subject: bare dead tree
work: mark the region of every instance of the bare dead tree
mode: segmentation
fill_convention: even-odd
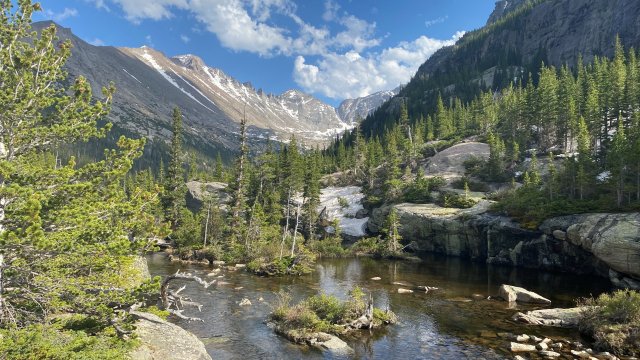
[[[176,290],[172,290],[169,286],[171,281],[176,280],[183,280],[194,281],[203,286],[205,289],[216,283],[216,279],[210,282],[207,282],[199,277],[188,273],[182,273],[178,270],[175,274],[166,277],[161,284],[160,293],[161,306],[171,314],[179,318],[189,321],[203,321],[202,319],[195,317],[189,317],[184,315],[183,313],[185,306],[197,307],[200,312],[202,308],[202,305],[180,294],[186,287],[186,284]]]

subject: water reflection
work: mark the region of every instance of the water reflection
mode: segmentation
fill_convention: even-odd
[[[184,293],[204,305],[203,312],[196,315],[204,319],[204,323],[177,322],[200,337],[214,359],[264,359],[333,358],[332,354],[292,344],[274,334],[264,323],[276,299],[275,293],[283,289],[291,293],[295,301],[322,292],[344,299],[354,286],[360,286],[366,293],[372,293],[376,307],[392,309],[399,316],[401,323],[381,331],[363,332],[346,340],[356,350],[352,357],[357,359],[390,358],[452,359],[475,358],[495,359],[510,358],[504,350],[506,344],[494,335],[499,332],[530,333],[540,336],[575,337],[574,333],[560,329],[526,328],[509,320],[516,310],[507,308],[506,303],[486,300],[471,300],[474,293],[484,297],[495,294],[500,284],[507,283],[525,287],[551,299],[554,306],[572,306],[575,298],[599,293],[608,290],[608,283],[599,279],[470,263],[459,259],[426,255],[422,263],[374,260],[369,258],[353,259],[320,260],[314,273],[302,277],[262,278],[243,272],[225,272],[223,280],[229,284],[203,289],[189,283]],[[210,269],[204,267],[180,265],[168,262],[162,254],[155,254],[149,257],[150,272],[154,275],[167,275],[181,268],[206,276]],[[404,282],[414,285],[436,286],[442,290],[426,293],[399,294],[393,282]],[[241,307],[237,304],[244,298],[249,298],[253,306]],[[370,280],[374,276],[382,277],[380,281]],[[533,308],[519,305],[520,310]]]

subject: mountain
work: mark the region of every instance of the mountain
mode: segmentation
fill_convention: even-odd
[[[70,29],[58,26],[58,35],[62,41],[68,39],[73,43],[72,55],[67,63],[67,69],[72,78],[79,75],[85,76],[93,86],[94,94],[100,94],[101,87],[113,82],[117,88],[109,120],[123,131],[142,135],[151,140],[166,140],[170,135],[170,117],[174,106],[180,107],[184,115],[185,133],[185,143],[190,147],[208,155],[214,155],[218,151],[236,150],[238,142],[239,122],[246,116],[249,136],[258,141],[267,138],[286,142],[292,133],[307,145],[326,143],[338,133],[350,128],[349,124],[342,121],[333,107],[305,93],[292,89],[279,95],[268,94],[255,88],[249,83],[243,83],[226,74],[222,70],[208,66],[196,55],[185,55],[169,58],[162,53],[149,47],[133,48],[120,48],[108,46],[93,46],[75,36]],[[48,26],[52,22],[41,22],[33,25],[36,31]]]
[[[398,96],[407,99],[410,115],[415,118],[433,112],[439,93],[446,99],[456,97],[467,103],[484,90],[491,89],[495,91],[507,86],[513,81],[526,81],[530,72],[533,76],[533,81],[537,83],[537,74],[543,62],[557,67],[566,64],[573,67],[581,54],[585,63],[592,62],[595,56],[612,57],[616,36],[627,49],[640,47],[640,0],[612,0],[604,1],[582,0],[508,0],[498,1],[487,25],[477,30],[466,33],[455,45],[440,49],[423,64],[412,79],[400,92]],[[363,121],[361,127],[364,134],[381,134],[389,123],[396,121],[398,116],[397,102],[388,101]]]
[[[493,11],[490,15],[486,24],[490,24],[495,22],[504,16],[515,10],[528,0],[497,0]]]
[[[351,124],[355,122],[359,119],[364,119],[384,103],[400,92],[400,86],[398,88],[391,90],[377,92],[366,96],[354,99],[346,99],[338,107],[337,112],[340,118],[345,122]]]

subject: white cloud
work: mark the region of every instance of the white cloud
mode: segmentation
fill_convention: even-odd
[[[415,73],[420,65],[425,61],[436,51],[444,46],[453,45],[464,33],[459,31],[450,40],[439,40],[422,36],[411,42],[402,42],[394,47],[387,48],[380,52],[362,55],[358,52],[352,50],[342,54],[333,53],[327,54],[314,64],[307,63],[303,56],[296,56],[293,73],[294,79],[305,91],[322,94],[328,97],[336,99],[361,97],[378,91],[390,89],[407,82]]]
[[[159,20],[172,17],[171,8],[186,9],[188,8],[188,0],[110,0],[119,5],[123,10],[127,19],[135,23],[139,23],[141,20],[148,19]],[[96,4],[100,3],[104,6],[104,0],[97,0]]]
[[[50,10],[46,10],[45,13],[46,17],[57,22],[59,22],[63,21],[68,18],[77,16],[79,14],[78,13],[77,9],[73,8],[64,8],[64,10],[60,12],[55,12]]]
[[[438,18],[425,21],[425,27],[427,27],[427,28],[437,24],[444,23],[448,18],[448,16],[444,16],[442,17],[438,17]]]
[[[186,44],[187,44],[191,41],[190,37],[189,37],[186,35],[183,34],[181,35],[180,36],[181,41],[185,43]]]
[[[85,2],[94,4],[96,8],[106,10],[104,11],[110,12],[110,8],[106,5],[105,0],[85,0]]]
[[[93,40],[88,42],[92,45],[97,46],[102,46],[106,45],[104,41],[98,38],[96,38]]]
[[[286,30],[252,18],[240,0],[191,0],[189,6],[198,21],[204,24],[207,30],[215,34],[223,46],[236,51],[249,51],[265,56],[282,53],[288,53],[292,39],[286,35]],[[264,7],[256,7],[255,11],[260,13],[259,17],[266,16]],[[276,10],[283,10],[276,5]],[[271,4],[273,1],[265,0]]]
[[[267,57],[280,55],[295,56],[293,75],[295,82],[306,91],[321,94],[335,99],[364,96],[377,91],[390,89],[408,81],[420,65],[440,47],[453,44],[461,34],[457,34],[450,40],[439,40],[422,36],[410,42],[402,42],[393,47],[375,50],[381,43],[382,39],[376,36],[376,23],[367,21],[342,11],[335,0],[325,0],[323,20],[332,24],[318,27],[307,22],[298,16],[295,3],[291,0],[90,0],[96,2],[118,4],[127,19],[135,23],[146,19],[159,20],[173,17],[176,10],[182,10],[192,15],[203,29],[214,34],[223,46],[234,51],[245,51]],[[149,37],[147,43],[154,46]],[[435,23],[445,20],[435,19]]]
[[[325,10],[322,16],[323,20],[327,21],[327,22],[335,20],[338,16],[338,12],[340,8],[340,7],[336,2],[331,0],[327,0],[324,4]]]

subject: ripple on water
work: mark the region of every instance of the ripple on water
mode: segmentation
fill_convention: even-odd
[[[390,308],[399,316],[400,323],[382,330],[361,333],[345,340],[354,348],[353,358],[408,359],[461,359],[468,358],[497,359],[512,358],[505,351],[505,341],[493,335],[502,332],[529,333],[539,336],[575,338],[576,334],[568,330],[526,327],[508,320],[516,311],[529,310],[531,305],[509,310],[504,302],[485,300],[486,296],[495,294],[500,284],[507,283],[525,287],[550,297],[555,306],[571,306],[574,298],[608,290],[608,283],[596,279],[518,269],[492,267],[484,264],[473,264],[456,259],[428,256],[423,263],[412,263],[364,259],[329,259],[319,261],[315,273],[301,277],[261,278],[242,271],[223,271],[223,280],[229,284],[204,289],[190,283],[182,293],[204,305],[201,314],[194,309],[188,314],[201,317],[205,323],[176,321],[180,325],[202,338],[209,353],[215,359],[340,359],[327,352],[293,344],[274,334],[264,323],[276,301],[276,293],[281,290],[289,291],[295,301],[323,292],[345,299],[348,291],[357,285],[373,295],[375,306],[385,309]],[[171,264],[161,253],[149,256],[149,267],[152,275],[168,275],[180,268],[204,276],[211,270],[203,266]],[[395,282],[413,286],[435,286],[441,290],[398,295]],[[252,306],[238,306],[243,297],[252,301]],[[380,281],[372,281],[372,277],[381,277]]]

